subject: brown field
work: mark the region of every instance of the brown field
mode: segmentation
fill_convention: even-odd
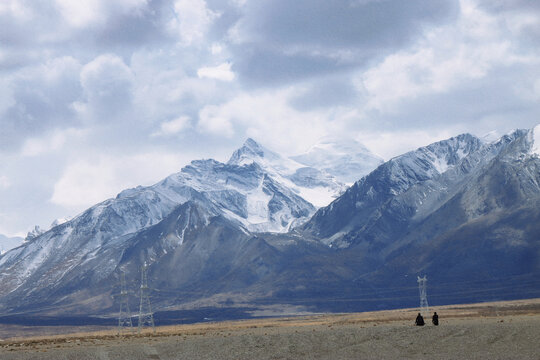
[[[54,328],[54,331],[73,332],[61,335],[48,335],[53,329],[44,327],[34,328],[0,325],[0,359],[134,359],[377,359],[540,359],[540,299],[518,301],[432,307],[430,311],[437,311],[440,317],[440,326],[435,327],[427,320],[427,326],[421,327],[412,326],[418,309],[409,309],[347,314],[332,314],[296,317],[263,319],[158,327],[155,334],[148,330],[141,335],[130,334],[116,335],[116,329],[84,328]],[[7,338],[10,334],[19,334],[19,337]]]

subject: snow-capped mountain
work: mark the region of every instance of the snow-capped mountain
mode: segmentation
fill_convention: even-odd
[[[33,229],[27,233],[27,235],[25,239],[26,240],[28,241],[33,239],[41,235],[45,232],[39,225],[35,225]]]
[[[0,307],[5,312],[22,312],[39,309],[110,315],[119,308],[113,297],[120,269],[130,278],[139,278],[140,264],[150,262],[149,277],[155,290],[152,303],[161,311],[191,308],[199,306],[256,308],[286,304],[305,306],[312,311],[352,311],[417,305],[416,276],[426,273],[439,284],[429,294],[443,303],[540,296],[537,281],[540,269],[540,158],[538,152],[540,127],[530,130],[518,130],[495,141],[486,142],[468,133],[435,143],[389,160],[359,180],[342,195],[302,224],[316,208],[298,195],[312,184],[329,187],[336,180],[330,175],[314,182],[325,172],[282,157],[249,140],[225,164],[212,160],[194,161],[179,172],[152,186],[126,190],[65,223],[57,226],[0,257]],[[303,176],[306,168],[316,176]]]
[[[382,282],[394,286],[404,286],[405,277],[426,272],[442,282],[448,282],[447,293],[462,286],[451,282],[466,281],[477,281],[476,288],[490,286],[496,280],[500,288],[510,287],[509,273],[526,282],[536,277],[540,268],[540,159],[536,149],[540,127],[529,130],[517,130],[495,141],[487,143],[471,135],[465,134],[418,149],[390,160],[356,183],[341,197],[327,207],[321,209],[298,231],[304,236],[313,238],[330,247],[345,249],[357,255],[366,268],[362,278],[366,281]],[[530,294],[535,284],[511,291],[522,294]],[[507,291],[497,295],[503,298],[509,296]],[[444,294],[447,299],[454,298],[449,294]]]
[[[65,218],[58,218],[54,220],[53,221],[51,224],[49,229],[50,229],[65,223],[72,219],[70,218],[72,217],[69,217]]]
[[[217,216],[227,220],[243,233],[258,232],[283,232],[306,221],[317,209],[301,196],[323,193],[317,199],[324,198],[327,203],[345,187],[327,174],[298,164],[266,149],[250,139],[235,152],[227,164],[212,160],[196,160],[178,172],[152,186],[129,189],[118,194],[116,198],[105,200],[72,219],[64,222],[55,222],[50,230],[44,232],[37,227],[28,235],[26,244],[0,258],[0,268],[7,269],[0,277],[3,284],[2,295],[21,292],[27,295],[62,285],[74,273],[79,273],[84,264],[95,264],[93,259],[106,252],[106,262],[87,269],[92,273],[92,281],[97,282],[109,277],[119,265],[119,255],[130,246],[129,242],[139,233],[164,221],[180,206],[196,202],[200,213],[208,213],[204,226],[210,223],[209,219]],[[175,246],[183,245],[186,229],[181,229],[166,237]],[[107,258],[112,254],[119,254],[111,259]]]
[[[21,245],[23,243],[24,239],[20,237],[11,237],[0,234],[0,255],[16,247]]]
[[[185,189],[190,189],[202,194],[210,202],[217,205],[226,216],[242,224],[247,230],[257,232],[267,231],[274,232],[285,232],[293,225],[307,220],[315,210],[314,206],[302,198],[292,190],[275,180],[272,174],[255,163],[249,163],[236,165],[232,163],[225,164],[212,160],[194,161],[180,172],[169,177],[152,187],[152,191],[174,200],[178,204],[184,203],[187,199],[183,196],[177,197],[178,193],[185,193]],[[123,192],[118,196],[124,196]]]
[[[383,159],[372,153],[363,144],[351,139],[346,140],[328,137],[322,139],[305,153],[292,157],[292,159],[302,164],[322,170],[332,175],[340,181],[347,184],[351,184],[368,174],[383,163]]]
[[[306,166],[289,158],[284,157],[262,146],[251,139],[248,139],[241,148],[235,151],[227,164],[240,166],[254,163],[258,165],[276,181],[286,187],[291,189],[303,198],[317,207],[325,206],[339,196],[346,190],[347,186],[343,183],[339,181],[330,173],[324,171],[317,167]],[[334,155],[328,152],[328,158]]]
[[[40,236],[51,229],[64,223],[70,220],[72,218],[59,218],[54,220],[51,224],[48,229],[41,228],[39,225],[34,225],[34,226],[31,231],[28,232],[27,235],[24,240],[26,241],[30,241]]]
[[[529,154],[530,154],[534,156],[540,156],[540,125],[537,125],[537,126],[530,130],[527,137],[527,140],[530,147]]]
[[[439,198],[449,189],[447,184],[441,184],[437,181],[444,179],[442,175],[447,172],[450,179],[455,182],[460,182],[463,174],[454,175],[453,168],[461,169],[460,163],[470,155],[484,148],[482,140],[468,134],[464,134],[447,140],[441,141],[394,158],[383,164],[349,188],[345,194],[327,207],[320,209],[303,229],[330,245],[346,247],[360,239],[351,240],[352,233],[358,233],[361,238],[371,230],[378,231],[379,226],[378,222],[386,219],[385,213],[401,212],[400,218],[392,221],[391,228],[399,231],[399,224],[417,214],[421,207],[429,206],[432,197]],[[393,235],[386,226],[382,232],[385,237]],[[419,185],[422,190],[416,190]]]
[[[3,293],[11,292],[28,282],[32,283],[32,292],[62,281],[63,277],[81,263],[87,261],[108,247],[121,248],[129,236],[160,222],[179,206],[195,199],[200,205],[228,219],[245,231],[263,231],[284,232],[294,225],[307,220],[315,212],[315,207],[288,188],[273,179],[275,174],[271,175],[256,163],[236,164],[225,164],[212,160],[198,160],[153,186],[136,188],[123,191],[114,199],[109,199],[92,207],[78,216],[43,233],[38,227],[27,237],[28,243],[0,258],[0,267],[10,270],[0,275],[4,288]],[[99,277],[107,276],[117,267],[119,258],[106,264],[99,269]],[[32,278],[44,273],[51,275],[33,282]],[[176,242],[182,243],[182,232]]]

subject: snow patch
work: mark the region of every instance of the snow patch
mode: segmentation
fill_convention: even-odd
[[[449,169],[449,166],[447,162],[444,158],[436,157],[432,163],[436,170],[441,174],[445,172]]]
[[[480,138],[483,142],[488,144],[491,143],[495,142],[500,139],[501,136],[497,130],[493,130],[485,134]]]
[[[248,214],[247,219],[250,224],[258,224],[269,221],[269,212],[268,205],[272,197],[264,192],[263,187],[264,177],[260,183],[259,187],[252,191],[247,194],[247,212]]]
[[[535,155],[540,156],[540,124],[539,124],[532,129],[531,139],[532,143],[531,150],[531,154]]]
[[[326,206],[336,199],[340,195],[328,187],[324,187],[320,187],[308,188],[302,188],[298,187],[298,192],[301,197],[308,201],[312,204],[317,207],[322,207]]]

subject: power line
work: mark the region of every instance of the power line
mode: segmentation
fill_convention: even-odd
[[[128,293],[126,288],[125,273],[123,270],[120,275],[120,307],[118,325],[118,335],[120,335],[123,329],[127,327],[130,332],[133,331],[133,326],[131,317],[131,313],[129,307],[129,300]]]
[[[144,326],[151,326],[155,334],[155,328],[153,314],[149,297],[149,292],[147,274],[147,266],[146,261],[141,268],[140,302],[139,312],[138,327],[138,333],[141,333],[141,331]]]
[[[425,275],[421,279],[418,275],[417,280],[419,286],[420,304],[420,311],[424,317],[428,316],[429,314],[429,307],[427,299],[427,289],[426,291],[427,283],[427,276]]]

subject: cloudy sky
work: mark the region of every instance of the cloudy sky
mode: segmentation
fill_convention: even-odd
[[[150,184],[174,172],[194,158],[212,158],[223,160],[249,136],[284,154],[299,154],[323,136],[352,137],[386,159],[417,147],[467,131],[480,136],[495,129],[501,135],[514,128],[529,128],[540,122],[540,1],[533,0],[76,0],[0,0],[0,234],[24,234],[36,223],[46,228],[54,218],[71,216],[127,187]]]

